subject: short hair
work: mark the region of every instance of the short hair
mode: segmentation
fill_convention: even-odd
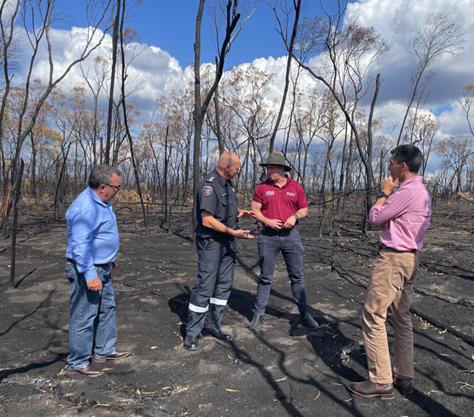
[[[408,167],[410,173],[418,173],[419,170],[423,162],[423,156],[419,148],[413,145],[401,145],[391,150],[391,154],[393,155],[395,159],[398,164],[405,162]]]
[[[99,188],[103,184],[109,184],[112,180],[113,173],[120,177],[122,173],[117,168],[106,164],[100,164],[95,167],[92,171],[89,178],[88,184],[90,188],[95,189]]]

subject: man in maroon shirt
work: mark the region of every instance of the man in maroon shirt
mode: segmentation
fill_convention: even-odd
[[[285,175],[285,171],[290,171],[291,167],[286,165],[285,157],[279,153],[272,153],[268,158],[267,162],[259,165],[266,167],[268,179],[256,188],[251,207],[252,215],[265,226],[259,238],[258,245],[261,272],[258,284],[254,316],[249,326],[251,330],[257,329],[263,321],[263,317],[270,293],[271,285],[277,258],[280,251],[282,252],[287,268],[294,298],[301,316],[301,322],[313,329],[320,327],[307,310],[307,304],[302,270],[304,249],[301,242],[301,238],[296,228],[299,220],[307,215],[307,204],[304,191],[301,185]]]
[[[369,371],[369,380],[350,384],[348,389],[361,397],[380,397],[386,400],[394,399],[394,386],[407,394],[413,393],[414,361],[413,336],[410,308],[419,261],[418,252],[422,247],[424,235],[430,223],[431,211],[431,201],[429,193],[423,184],[423,177],[417,175],[423,161],[423,155],[417,147],[412,145],[401,145],[391,151],[392,155],[388,169],[392,175],[382,181],[378,198],[369,215],[371,225],[384,227],[380,239],[380,249],[368,288],[364,305],[362,327]],[[386,330],[386,321],[393,327],[395,338],[393,376],[391,366]],[[400,180],[401,184],[397,191],[393,192]]]

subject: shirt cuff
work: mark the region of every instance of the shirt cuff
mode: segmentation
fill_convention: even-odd
[[[84,274],[86,281],[90,281],[96,278],[97,278],[97,274],[94,267],[92,267],[92,269],[85,271]]]
[[[369,214],[369,221],[372,226],[379,226],[385,223],[387,222],[381,221],[380,222],[379,216],[380,218],[380,210],[381,212],[383,206],[379,205],[374,205],[370,211]]]

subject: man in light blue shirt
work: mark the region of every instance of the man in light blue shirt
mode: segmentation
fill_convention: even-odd
[[[115,215],[113,211],[111,202],[121,187],[120,171],[114,167],[106,165],[98,165],[92,172],[89,179],[89,187],[78,196],[66,213],[68,232],[67,236],[66,275],[71,284],[70,307],[68,372],[94,377],[102,375],[103,371],[91,365],[90,359],[93,354],[95,363],[121,359],[131,354],[129,351],[117,351],[114,346],[117,338],[116,325],[116,309],[110,271],[116,267],[115,261],[119,247],[119,238]]]

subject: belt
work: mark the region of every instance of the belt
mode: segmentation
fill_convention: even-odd
[[[277,236],[285,234],[291,232],[294,228],[295,230],[295,226],[291,227],[291,228],[276,230],[269,227],[265,226],[264,230],[267,232],[269,232],[271,234],[277,235]]]
[[[76,265],[76,261],[73,259],[66,257],[66,263],[74,265]],[[94,264],[94,266],[101,267],[109,266],[111,264],[107,263],[103,263],[105,264]]]
[[[383,249],[400,253],[416,253],[417,251],[416,249],[404,251],[401,251],[387,246],[382,243],[379,243],[379,246],[380,250]]]

